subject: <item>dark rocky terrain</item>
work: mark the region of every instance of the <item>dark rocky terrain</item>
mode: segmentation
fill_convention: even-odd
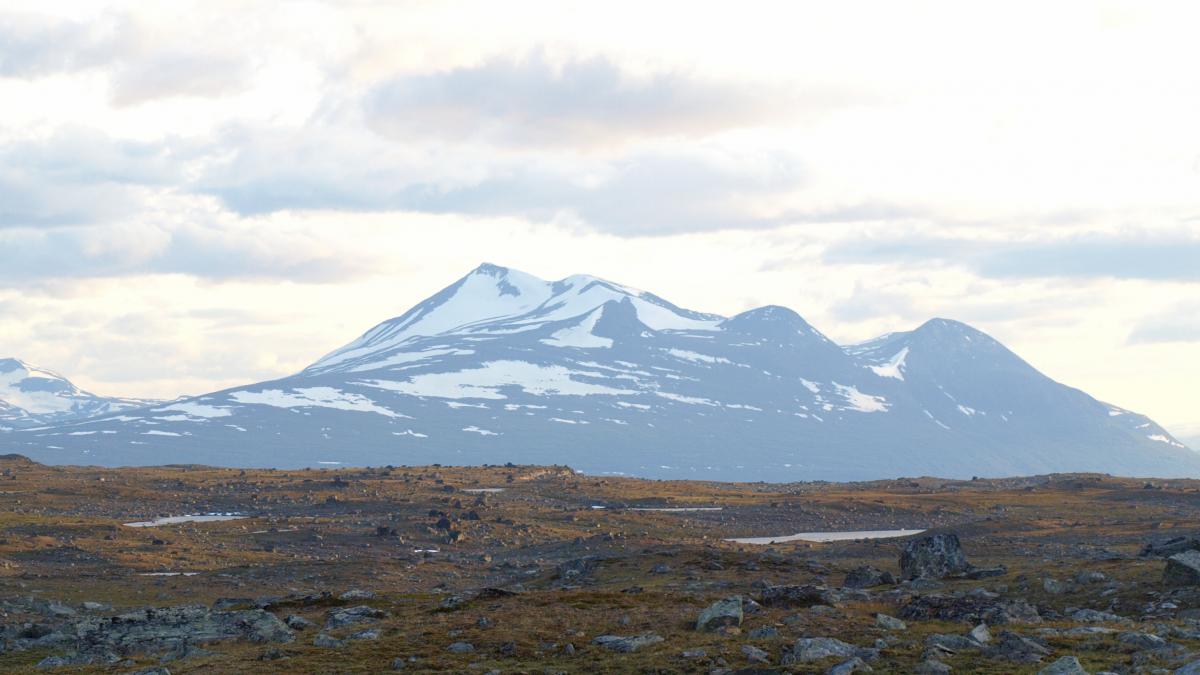
[[[967,481],[926,478],[860,483],[732,484],[581,476],[564,467],[390,467],[348,470],[240,470],[187,466],[120,469],[44,466],[13,455],[0,461],[0,669],[9,672],[447,672],[787,672],[1200,673],[1200,641],[1200,480],[1147,481],[1079,474]],[[740,545],[724,538],[900,528],[930,530],[906,538]],[[124,524],[167,516],[211,513],[244,515],[237,519],[135,527]]]

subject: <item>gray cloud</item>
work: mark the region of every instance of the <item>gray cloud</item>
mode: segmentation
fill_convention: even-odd
[[[649,235],[728,228],[770,227],[785,221],[787,215],[762,210],[763,199],[795,190],[803,183],[799,161],[786,154],[734,156],[701,148],[631,152],[617,159],[569,157],[499,158],[468,148],[445,153],[389,144],[316,126],[304,134],[287,138],[252,130],[232,130],[223,145],[238,150],[228,162],[213,164],[192,189],[218,197],[226,206],[244,215],[299,209],[413,212],[525,217],[539,222],[568,217],[600,230],[629,235]]]
[[[395,77],[374,87],[362,104],[369,126],[387,137],[405,139],[434,137],[458,141],[469,139],[524,146],[569,144],[576,147],[638,136],[696,136],[852,103],[856,99],[848,93],[831,88],[808,91],[802,99],[771,88],[704,80],[682,73],[660,73],[647,76],[634,76],[604,57],[570,61],[558,66],[547,61],[540,51],[522,59],[493,59],[477,66],[443,72]]]
[[[1128,337],[1127,343],[1131,345],[1146,344],[1200,342],[1200,301],[1179,304],[1166,313],[1146,317],[1135,326]]]
[[[216,97],[241,91],[249,87],[250,73],[248,66],[243,60],[221,55],[198,52],[174,51],[158,54],[153,54],[131,61],[115,71],[111,83],[111,97],[113,104],[119,107],[134,105],[154,100],[181,96]]]
[[[828,263],[893,263],[955,265],[965,267],[984,277],[995,278],[1116,278],[1191,282],[1200,281],[1200,239],[1179,237],[1125,236],[1106,236],[1095,235],[1061,240],[1025,243],[1017,243],[915,236],[905,237],[851,239],[827,248],[823,258]]]
[[[134,214],[142,209],[142,187],[168,187],[181,179],[181,167],[169,149],[160,144],[114,140],[92,131],[75,129],[60,131],[48,139],[19,141],[0,145],[0,228],[83,224],[100,222]]]
[[[114,106],[123,107],[160,99],[181,96],[215,97],[242,90],[249,86],[249,65],[244,58],[208,51],[202,46],[172,46],[165,49],[147,47],[151,44],[128,17],[110,14],[86,23],[66,21],[34,14],[0,14],[0,77],[31,79],[98,68],[107,68],[110,72],[110,96]]]
[[[125,20],[110,16],[90,23],[65,21],[30,14],[0,13],[0,77],[34,78],[95,67],[113,62],[123,51],[121,36],[129,29]]]
[[[215,223],[153,226],[91,226],[48,228],[12,228],[0,231],[0,283],[15,286],[40,283],[52,279],[77,279],[144,274],[187,274],[206,279],[285,279],[298,282],[322,282],[352,278],[373,271],[376,261],[348,256],[338,249],[304,234],[291,234],[272,230],[232,229]]]

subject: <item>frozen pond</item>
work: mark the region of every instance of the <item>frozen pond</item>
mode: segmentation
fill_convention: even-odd
[[[184,576],[186,577],[195,576],[199,574],[198,572],[149,572],[145,573],[139,573],[138,576],[161,576],[165,577]]]
[[[818,542],[825,542],[866,539],[880,539],[910,536],[924,532],[924,529],[901,529],[899,530],[849,531],[841,532],[810,532],[774,537],[754,537],[725,539],[725,541],[747,544],[764,544],[781,543],[793,541]]]
[[[717,511],[722,511],[724,507],[637,507],[628,509],[632,511],[661,512],[694,512]]]
[[[244,518],[245,516],[234,513],[209,513],[159,518],[151,521],[142,521],[126,523],[123,525],[131,527],[153,527],[174,524],[192,522],[205,522],[226,521]]]

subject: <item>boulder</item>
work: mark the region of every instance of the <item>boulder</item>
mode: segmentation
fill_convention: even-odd
[[[869,565],[865,565],[856,568],[847,574],[842,587],[860,589],[895,584],[896,580],[892,574]]]
[[[861,648],[834,638],[824,637],[802,638],[795,643],[791,653],[791,659],[796,662],[806,662],[822,660],[831,657],[848,658],[857,657],[866,661],[875,660],[878,656],[878,650],[867,648]]]
[[[1169,556],[1163,575],[1163,583],[1169,586],[1193,586],[1200,585],[1200,551],[1194,550],[1189,550]]]
[[[1089,675],[1087,671],[1083,668],[1077,657],[1073,656],[1063,656],[1049,665],[1039,671],[1037,675]]]
[[[386,613],[382,611],[368,606],[363,605],[347,608],[332,609],[327,615],[325,629],[333,629],[349,625],[371,621],[384,617]]]
[[[741,626],[743,619],[742,596],[732,596],[715,602],[700,613],[695,626],[696,630],[703,631],[713,631],[726,626]]]
[[[652,633],[646,633],[641,635],[631,636],[601,635],[594,639],[593,643],[614,651],[624,653],[630,653],[651,645],[663,642],[662,637]]]
[[[1143,557],[1149,557],[1168,558],[1179,553],[1191,550],[1200,550],[1200,536],[1179,536],[1164,541],[1147,543],[1138,554]]]
[[[957,535],[950,533],[941,533],[910,540],[903,550],[900,559],[901,577],[906,580],[913,579],[936,579],[967,573],[971,568],[963,552]]]
[[[900,618],[908,620],[938,620],[955,622],[986,623],[990,625],[998,625],[1018,623],[1041,623],[1041,618],[1036,608],[1023,599],[1008,599],[968,594],[953,595],[931,594],[915,598],[900,610]]]
[[[761,604],[770,607],[798,608],[809,607],[816,605],[835,605],[841,598],[825,586],[815,585],[781,585],[779,586],[771,586],[763,590],[761,596]]]
[[[1051,655],[1051,650],[1040,640],[1024,636],[1008,631],[1003,631],[998,637],[994,646],[985,647],[983,654],[989,658],[1002,659],[1020,663],[1038,663],[1046,656]]]
[[[905,622],[897,618],[881,613],[876,615],[876,625],[887,630],[892,630],[903,631],[907,629]]]

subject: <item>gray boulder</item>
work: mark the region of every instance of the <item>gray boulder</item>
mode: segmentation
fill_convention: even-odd
[[[1169,556],[1163,575],[1163,583],[1169,586],[1193,586],[1200,585],[1200,551],[1194,550],[1189,550]]]
[[[1073,656],[1063,656],[1049,665],[1039,671],[1038,675],[1090,675],[1082,666],[1077,657]]]
[[[950,533],[943,533],[923,537],[910,541],[903,550],[900,559],[901,577],[906,580],[915,579],[940,579],[948,576],[964,574],[972,569],[963,552],[957,535]]]
[[[1147,543],[1143,548],[1139,555],[1143,557],[1151,557],[1168,558],[1174,555],[1190,550],[1200,550],[1200,536],[1180,536],[1163,541]]]
[[[594,639],[593,643],[614,651],[624,653],[630,653],[651,645],[663,642],[662,637],[652,633],[641,634],[643,635],[629,636],[602,635]]]
[[[847,658],[857,657],[869,661],[878,658],[878,650],[867,648],[861,648],[834,638],[825,637],[801,638],[795,643],[791,655],[793,661],[804,662],[816,661],[832,657]]]
[[[701,631],[713,631],[726,626],[741,626],[743,619],[742,596],[732,596],[714,603],[702,611],[697,620],[695,628]]]
[[[375,620],[385,616],[385,612],[365,605],[346,608],[340,608],[332,610],[327,614],[325,629],[331,629]]]
[[[842,587],[859,589],[868,588],[884,585],[891,585],[896,583],[896,579],[890,572],[884,571],[869,565],[865,565],[854,569],[847,574]]]

